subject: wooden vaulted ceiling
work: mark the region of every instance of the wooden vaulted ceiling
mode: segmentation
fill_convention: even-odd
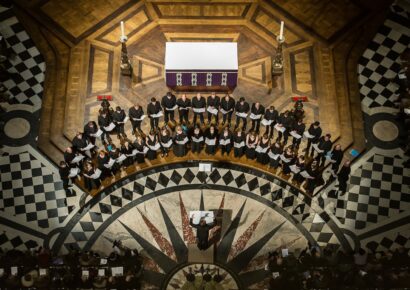
[[[140,25],[146,25],[152,22],[163,24],[188,24],[200,20],[205,24],[209,21],[222,24],[221,20],[227,24],[242,24],[246,22],[253,25],[268,34],[274,34],[277,30],[276,23],[278,18],[285,19],[289,22],[299,27],[319,40],[331,43],[357,23],[365,20],[367,15],[380,3],[380,7],[384,7],[388,0],[377,0],[373,1],[365,0],[266,0],[209,0],[205,1],[195,0],[147,0],[143,1],[129,0],[101,0],[97,1],[83,0],[36,0],[32,1],[16,0],[16,3],[25,9],[40,22],[63,37],[67,41],[75,44],[86,38],[139,2],[144,2],[143,9],[139,16]]]

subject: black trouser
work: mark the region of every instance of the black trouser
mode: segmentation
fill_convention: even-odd
[[[338,178],[339,184],[338,186],[340,191],[343,193],[346,193],[347,189],[347,180]]]
[[[259,132],[261,120],[260,119],[254,120],[252,118],[251,122],[252,120],[252,125],[251,129],[252,131],[255,130],[258,134]]]
[[[299,147],[301,142],[302,138],[296,139],[298,138],[293,137],[292,143],[292,147]]]
[[[107,142],[108,144],[111,138],[109,136],[109,132],[107,132],[104,128],[104,127],[99,128],[102,130],[101,138],[102,142]]]
[[[313,138],[308,138],[306,150],[306,154],[310,153],[309,152],[309,150],[312,144],[317,143],[318,140],[314,140]],[[313,148],[312,147],[312,151],[313,153]],[[311,153],[312,156],[314,154],[312,153]]]
[[[167,154],[169,152],[169,148],[165,147],[161,145],[161,150],[163,155]]]
[[[325,150],[324,152],[320,153],[318,153],[318,154],[315,159],[316,159],[319,164],[317,165],[321,166],[325,164],[326,157],[325,159],[325,157],[327,153]]]
[[[117,135],[121,135],[119,134],[125,135],[124,127],[124,123],[116,123],[116,127]]]
[[[208,247],[208,241],[204,239],[199,240],[198,238],[197,245],[200,250],[206,250]]]
[[[69,178],[64,178],[63,180],[62,178],[63,184],[63,188],[64,190],[68,190],[69,186]]]
[[[225,114],[223,114],[223,123],[227,123],[226,122],[228,119],[228,124],[230,125],[232,117],[232,113],[234,112],[231,111]]]
[[[207,113],[208,115],[208,122],[210,123],[212,119],[213,115],[215,117],[215,121],[216,123],[214,124],[218,124],[218,114],[215,115],[209,112]]]
[[[172,111],[169,111],[165,109],[164,112],[164,119],[165,123],[168,123],[170,119],[173,122],[175,122],[174,117],[174,113],[173,109]]]
[[[241,120],[243,121],[243,123],[242,130],[246,130],[247,122],[247,118],[243,118],[238,116],[237,115],[236,120],[235,128],[238,128]]]
[[[179,119],[180,123],[183,123],[184,120],[186,124],[187,123],[189,122],[189,110],[179,110]]]
[[[274,128],[275,124],[273,121],[271,125],[265,126],[265,134],[266,134],[270,137],[268,138],[272,138],[274,135]]]
[[[159,122],[159,118],[154,118],[150,117],[150,123],[151,129],[157,129],[158,127]]]
[[[220,146],[221,150],[221,154],[224,155],[226,153],[228,156],[231,150],[232,146],[233,145],[227,144],[229,145],[222,145]]]
[[[283,134],[281,131],[278,131],[278,141],[280,142],[282,138],[283,135],[284,139],[284,144],[287,144],[288,139],[289,135],[288,130],[287,128]]]
[[[133,133],[133,135],[136,131],[137,130],[141,132],[142,131],[141,129],[141,125],[142,121],[135,121],[131,119],[131,121]]]
[[[204,117],[203,113],[195,113],[194,111],[194,114],[193,123],[196,124],[198,115],[199,115],[200,121],[202,125],[204,122]]]

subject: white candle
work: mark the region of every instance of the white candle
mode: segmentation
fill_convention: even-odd
[[[283,39],[284,25],[284,21],[281,21],[280,32],[279,38],[282,39]]]
[[[124,37],[125,37],[125,35],[124,22],[122,21],[120,22],[121,26],[121,36]]]

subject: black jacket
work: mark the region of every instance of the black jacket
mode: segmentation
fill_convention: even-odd
[[[171,98],[167,98],[169,97],[165,95],[162,99],[161,104],[164,109],[169,109],[173,108],[176,104],[177,103],[175,95],[171,95]]]
[[[293,127],[292,129],[295,131],[296,131],[297,134],[302,135],[304,133],[305,129],[305,124],[301,123],[302,124],[299,124],[296,122]]]
[[[199,224],[194,225],[192,219],[190,219],[190,225],[195,228],[197,229],[197,239],[200,241],[208,241],[209,237],[209,230],[213,228],[216,225],[213,223],[209,225],[207,224],[203,226],[202,226]]]
[[[332,142],[330,140],[326,141],[325,140],[323,135],[319,140],[318,144],[318,148],[324,151],[323,154],[327,155],[326,154],[327,152],[331,150],[332,144]]]
[[[131,119],[132,121],[132,118],[139,119],[141,118],[144,113],[142,107],[140,107],[137,109],[136,110],[134,106],[129,109],[129,116]]]
[[[191,100],[187,98],[186,98],[184,102],[182,99],[183,98],[179,98],[176,103],[177,103],[178,107],[180,108],[184,108],[191,107]]]
[[[201,97],[198,101],[197,97],[194,97],[192,100],[192,107],[195,108],[205,108],[206,106],[206,102],[205,98],[201,96]]]
[[[252,103],[251,112],[252,113],[255,115],[263,115],[265,111],[265,110],[264,106],[260,105],[259,104],[259,109],[256,109],[255,102],[253,105]]]
[[[91,136],[90,134],[94,134],[98,131],[98,127],[96,123],[93,120],[92,122],[94,126],[92,127],[88,126],[88,122],[84,127],[84,129],[83,134],[88,137],[92,137]]]
[[[113,116],[113,121],[116,122],[123,122],[126,116],[125,112],[122,108],[120,111],[114,111]]]
[[[154,105],[153,103],[152,105],[152,102],[149,103],[147,107],[147,112],[149,116],[152,114],[158,114],[162,109],[160,104],[157,100]]]
[[[314,128],[313,124],[311,124],[308,130],[308,133],[311,135],[316,136],[312,138],[312,142],[314,143],[318,142],[318,141],[322,134],[322,129],[320,127]]]
[[[219,108],[220,104],[220,98],[217,96],[214,97],[216,98],[212,98],[212,96],[209,96],[207,99],[207,105],[208,107],[212,106],[216,108]]]
[[[246,102],[243,103],[243,105],[239,102],[237,102],[235,108],[236,112],[243,113],[248,113],[250,109],[250,107],[248,103]]]
[[[98,125],[101,127],[107,127],[110,123],[111,121],[109,116],[108,114],[104,117],[101,115],[98,116]]]
[[[220,107],[226,111],[227,111],[231,110],[235,108],[235,100],[231,97],[230,96],[228,101],[225,100],[225,98],[222,98],[220,102]]]

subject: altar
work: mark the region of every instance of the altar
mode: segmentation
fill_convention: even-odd
[[[237,84],[238,72],[238,62],[237,43],[219,42],[167,42],[165,54],[165,73],[166,85],[173,90],[178,91],[217,91],[232,92],[235,88]]]

